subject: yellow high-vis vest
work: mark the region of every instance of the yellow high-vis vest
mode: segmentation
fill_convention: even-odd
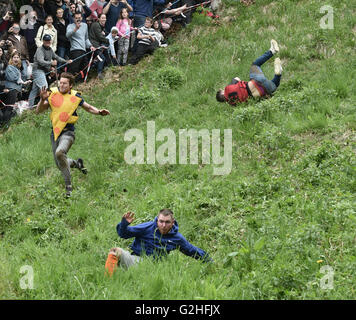
[[[51,93],[48,99],[49,104],[51,108],[50,118],[52,123],[54,135],[54,140],[56,141],[62,131],[68,123],[72,124],[76,123],[79,117],[77,116],[73,116],[73,114],[78,107],[82,99],[76,96],[77,91],[71,90],[70,93],[63,94],[59,92],[58,88],[51,88]]]

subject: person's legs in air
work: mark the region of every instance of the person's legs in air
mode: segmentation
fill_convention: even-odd
[[[275,39],[274,41],[272,38],[271,42],[271,46],[269,50],[267,51],[253,62],[252,65],[261,66],[267,61],[275,54],[279,52],[279,48],[278,44]]]
[[[276,91],[276,90],[279,85],[281,70],[280,70],[279,74],[275,72],[274,80],[268,80],[265,76],[261,68],[262,65],[267,61],[275,54],[279,52],[279,47],[276,41],[272,39],[271,42],[271,48],[253,62],[250,69],[250,80],[256,80],[259,84],[265,88],[268,94],[271,94]],[[281,69],[279,58],[277,58]],[[275,65],[275,71],[276,71],[277,67]],[[279,66],[278,69],[279,72]]]

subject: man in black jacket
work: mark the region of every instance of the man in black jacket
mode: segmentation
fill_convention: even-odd
[[[55,24],[53,24],[57,31],[57,54],[62,58],[66,58],[64,57],[69,56],[70,47],[70,43],[66,36],[66,29],[68,25],[68,20],[67,20],[63,17],[64,13],[64,11],[62,8],[58,8],[56,13],[56,17],[54,23]]]
[[[34,11],[36,12],[37,16],[36,29],[40,28],[38,27],[45,24],[45,19],[47,15],[44,5],[45,0],[34,0],[34,1],[31,5]]]
[[[102,13],[99,17],[98,21],[93,23],[89,31],[89,39],[92,44],[95,48],[98,48],[102,46],[109,46],[109,40],[106,38],[105,31],[106,15]],[[99,79],[103,79],[103,77],[102,72],[104,68],[105,62],[107,59],[101,50],[97,50],[96,53],[96,57],[97,55],[99,61],[98,62],[97,66],[98,72],[98,77]]]

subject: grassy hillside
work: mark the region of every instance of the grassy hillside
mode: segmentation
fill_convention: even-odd
[[[50,125],[48,114],[39,115],[27,114],[15,120],[10,129],[0,134],[0,298],[15,299],[354,299],[356,286],[354,271],[356,267],[355,162],[355,60],[356,6],[345,0],[331,0],[327,3],[333,7],[334,29],[322,29],[320,25],[322,1],[302,0],[269,1],[261,0],[248,7],[231,0],[224,1],[219,25],[201,16],[174,38],[166,49],[161,49],[138,65],[109,70],[105,83],[91,83],[83,92],[85,100],[100,108],[108,108],[113,114],[105,118],[92,116],[82,110],[76,129],[76,141],[69,153],[74,158],[83,157],[89,171],[88,176],[73,170],[73,194],[71,199],[65,200],[63,180],[53,161],[50,143]],[[213,176],[213,165],[158,165],[128,165],[124,159],[124,152],[129,143],[124,141],[125,132],[133,127],[146,132],[148,121],[155,121],[156,129],[170,128],[178,135],[179,129],[232,129],[233,141],[231,174],[223,176]],[[138,223],[152,219],[163,206],[174,210],[181,232],[192,243],[209,252],[216,263],[207,265],[176,252],[160,263],[153,263],[149,258],[130,270],[117,272],[111,280],[104,277],[104,265],[108,250],[114,246],[127,247],[132,241],[117,238],[115,226],[128,209],[136,213]],[[216,102],[215,97],[216,89],[226,86],[235,75],[247,81],[251,62],[269,48],[271,37],[280,43],[280,55],[284,68],[281,85],[272,100],[252,101],[235,108]],[[34,272],[34,289],[22,290],[20,267],[30,265]],[[332,289],[322,288],[326,274],[321,272],[326,265],[333,269]],[[273,76],[273,58],[262,67],[268,77]]]

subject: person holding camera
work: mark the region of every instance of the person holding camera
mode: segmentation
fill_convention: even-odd
[[[107,19],[105,27],[107,33],[109,33],[110,32],[112,27],[116,26],[117,22],[118,21],[120,17],[120,13],[123,8],[126,8],[128,12],[134,11],[133,10],[133,8],[128,4],[127,0],[110,0],[105,6],[104,4],[103,13],[107,15]]]
[[[14,47],[20,55],[21,59],[22,69],[22,78],[23,80],[27,80],[30,78],[28,74],[28,70],[27,70],[30,63],[29,60],[30,59],[27,44],[27,42],[24,36],[20,35],[20,27],[19,23],[16,22],[9,28],[8,32],[9,36],[8,36],[7,40],[11,42]]]
[[[12,52],[15,50],[11,41],[9,40],[4,40],[4,39],[0,41],[0,46],[2,49],[5,57],[7,61],[9,61],[11,57]]]
[[[47,14],[52,16],[55,17],[58,9],[63,9],[63,12],[66,8],[66,4],[61,0],[47,0],[46,3],[45,7]]]
[[[92,12],[90,8],[84,3],[80,0],[75,0],[69,4],[69,11],[67,17],[70,25],[71,24],[76,22],[76,21],[75,17],[76,13],[80,12],[82,16],[82,20],[85,21],[86,21],[87,18],[92,15]]]
[[[54,53],[51,47],[51,36],[47,34],[43,36],[43,45],[37,49],[34,57],[33,70],[33,82],[32,89],[29,96],[29,104],[30,108],[33,108],[35,100],[42,87],[48,87],[47,79],[46,78],[46,74],[52,72],[50,71],[56,72],[57,61],[64,63],[70,63],[73,61],[69,60],[67,61]]]
[[[2,37],[5,32],[6,34],[6,30],[7,31],[12,18],[12,12],[10,11],[6,11],[6,14],[1,18],[0,19],[0,36]]]
[[[20,24],[21,30],[20,32],[23,34],[26,40],[29,57],[29,61],[33,63],[33,58],[37,48],[35,40],[37,33],[38,24],[37,23],[37,14],[35,10],[29,12],[28,17],[24,24]]]

